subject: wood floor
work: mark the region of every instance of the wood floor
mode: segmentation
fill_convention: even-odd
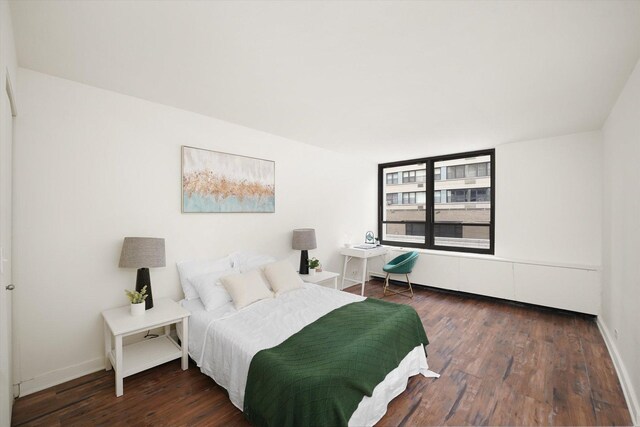
[[[631,425],[631,420],[612,362],[594,320],[583,316],[419,288],[413,300],[400,296],[388,297],[389,300],[413,305],[420,315],[431,343],[428,348],[430,368],[441,374],[440,380],[416,376],[410,379],[407,390],[391,402],[387,413],[379,424],[383,426],[440,425]],[[124,396],[115,398],[113,371],[95,373],[17,400],[13,412],[12,425],[142,425],[193,426],[216,425],[247,426],[242,413],[231,404],[224,390],[191,363],[189,371],[181,371],[177,360],[124,379]],[[371,282],[367,287],[367,296],[378,297],[382,295],[382,282]],[[357,294],[359,288],[353,287],[348,290]]]

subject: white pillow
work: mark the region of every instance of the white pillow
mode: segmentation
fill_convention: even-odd
[[[302,287],[303,281],[289,262],[287,259],[266,265],[263,269],[264,274],[269,282],[274,292],[278,295],[288,291]]]
[[[245,273],[221,277],[220,280],[232,299],[236,308],[238,310],[260,300],[273,297],[273,293],[269,290],[261,272],[257,270],[253,270]]]
[[[178,262],[177,266],[181,283],[185,297],[188,300],[198,298],[198,293],[191,281],[192,278],[213,272],[220,272],[228,270],[232,268],[231,260],[229,257],[225,257],[214,260],[191,260]]]
[[[277,261],[277,259],[270,255],[260,254],[248,251],[238,251],[229,255],[233,267],[238,269],[242,272],[250,271],[258,268],[270,263]]]
[[[233,300],[220,281],[221,277],[239,273],[234,268],[220,272],[213,272],[192,278],[190,280],[194,287],[197,291],[202,303],[207,311],[211,311]]]

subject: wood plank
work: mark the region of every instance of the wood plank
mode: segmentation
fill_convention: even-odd
[[[413,306],[421,317],[431,343],[428,348],[430,368],[443,376],[439,380],[417,376],[409,380],[407,390],[391,402],[380,425],[631,425],[631,420],[613,364],[593,318],[586,316],[424,288],[415,288],[415,297],[390,296],[386,300]],[[119,398],[114,397],[114,371],[101,371],[16,400],[11,424],[24,426],[55,425],[94,425],[249,426],[243,414],[231,404],[225,391],[190,362],[190,370],[180,370],[180,361],[176,360],[124,379],[125,395]],[[366,285],[366,296],[382,298],[382,284],[377,280]],[[353,286],[346,291],[359,294],[360,286]]]

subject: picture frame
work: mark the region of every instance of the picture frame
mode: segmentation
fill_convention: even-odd
[[[182,146],[182,213],[275,213],[275,161],[187,146]]]

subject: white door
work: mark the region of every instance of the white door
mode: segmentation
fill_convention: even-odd
[[[1,110],[2,118],[0,132],[0,427],[9,426],[10,424],[13,401],[12,370],[11,324],[12,314],[12,292],[8,288],[11,284],[11,213],[12,209],[11,198],[12,134],[12,115],[8,95],[5,91],[2,91],[2,106]]]

